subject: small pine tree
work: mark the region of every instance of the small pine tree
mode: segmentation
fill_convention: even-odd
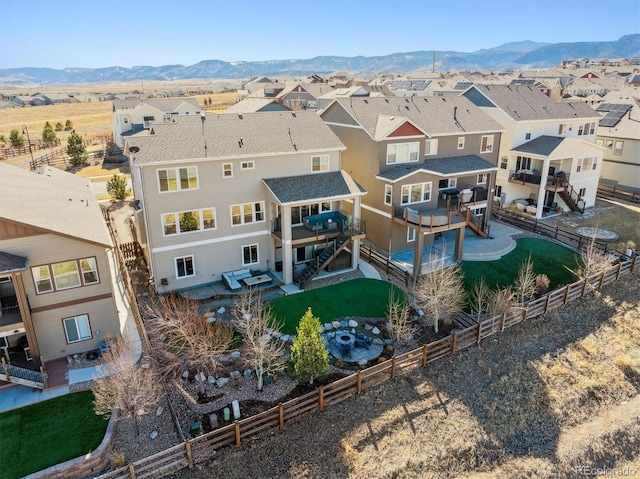
[[[88,154],[82,137],[78,134],[74,130],[69,137],[66,152],[70,158],[70,162],[72,166],[76,167],[85,165],[88,159]]]
[[[66,120],[64,131],[69,131],[73,130],[73,124],[70,119]]]
[[[42,141],[46,143],[53,142],[56,138],[56,134],[53,128],[49,122],[47,121],[43,129],[42,136]]]
[[[179,217],[180,229],[181,232],[196,231],[199,229],[199,219],[193,211],[187,211],[189,212],[180,213]]]
[[[131,191],[127,187],[127,183],[125,179],[114,174],[112,178],[106,183],[107,193],[115,199],[119,201],[126,199],[126,197],[130,195]]]
[[[314,317],[310,307],[301,319],[297,329],[297,335],[292,345],[290,358],[298,381],[302,384],[313,384],[314,379],[326,376],[329,370],[329,358],[327,349],[321,334],[321,324],[319,319]]]
[[[55,127],[55,131],[63,131],[64,128],[62,123],[60,122],[56,122]]]
[[[24,146],[25,140],[24,135],[23,135],[16,129],[12,129],[10,132],[10,136],[9,138],[11,146],[15,148],[20,148],[20,147]]]

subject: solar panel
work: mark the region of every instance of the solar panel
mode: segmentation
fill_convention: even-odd
[[[473,82],[458,82],[454,87],[455,90],[464,90],[468,88],[473,85]]]

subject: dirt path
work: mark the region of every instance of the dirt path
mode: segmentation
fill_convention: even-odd
[[[544,375],[545,367],[552,371],[563,365],[556,360],[569,350],[590,348],[588,341],[605,335],[613,328],[640,328],[640,275],[636,274],[543,317],[519,325],[460,353],[432,364],[428,368],[413,370],[355,397],[286,425],[284,432],[258,438],[240,447],[220,451],[216,458],[192,470],[179,472],[174,478],[207,478],[212,476],[230,478],[456,478],[461,477],[484,478],[540,477],[567,478],[584,477],[595,468],[604,468],[604,472],[624,467],[640,476],[640,382],[632,375],[610,388],[598,384],[598,377],[585,376],[584,381],[594,381],[587,394],[572,401],[574,384],[567,380],[566,388],[555,387]],[[636,335],[627,335],[623,356],[640,372],[640,345]],[[587,373],[595,363],[585,365]]]

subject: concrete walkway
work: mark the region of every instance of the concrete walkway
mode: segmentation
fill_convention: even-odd
[[[8,386],[0,390],[0,412],[11,410],[64,395],[70,393],[70,386],[79,383],[90,380],[100,374],[96,366],[82,369],[72,369],[67,372],[68,381],[66,385],[42,390],[21,385]],[[115,253],[109,252],[109,260],[113,273],[112,284],[121,333],[130,337],[136,346],[136,357],[140,358],[142,350],[141,341],[130,304],[125,293],[122,278],[119,272]]]

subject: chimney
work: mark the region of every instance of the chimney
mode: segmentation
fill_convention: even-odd
[[[454,113],[453,117],[456,122],[457,120],[457,106],[454,106]]]

